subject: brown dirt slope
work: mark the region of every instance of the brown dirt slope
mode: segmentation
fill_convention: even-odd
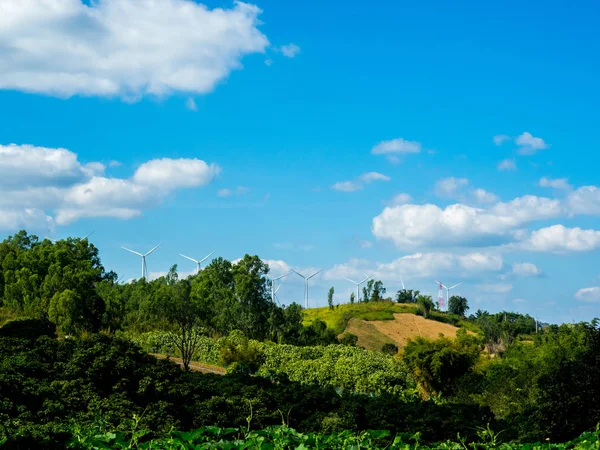
[[[378,321],[370,321],[366,322],[359,319],[351,319],[345,332],[350,332],[358,336],[358,345],[373,350],[380,350],[382,345],[387,342],[393,342],[400,348],[404,347],[409,339],[419,336],[434,339],[438,338],[441,332],[445,337],[454,338],[458,327],[432,320],[424,319],[423,317],[408,313],[394,314],[394,320]]]

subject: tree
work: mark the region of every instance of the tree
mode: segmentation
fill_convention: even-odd
[[[347,332],[349,333],[344,333],[340,339],[340,344],[350,346],[356,346],[358,341],[358,336],[354,335],[356,334],[351,333]]]
[[[350,304],[354,304],[355,302],[355,295],[353,291],[350,295]]]
[[[364,302],[368,302],[371,298],[372,293],[375,281],[372,279],[370,279],[363,288],[363,297],[362,301]]]
[[[180,352],[184,368],[187,371],[201,336],[200,317],[200,310],[197,303],[192,300],[191,295],[191,286],[189,280],[178,280],[176,270],[176,266],[172,266],[167,279],[169,279],[171,284],[164,286],[161,299],[164,303],[164,309],[165,317],[172,323],[175,328],[175,332],[168,335],[171,342]]]
[[[383,300],[383,296],[386,292],[386,288],[384,286],[382,281],[380,280],[376,280],[372,285],[372,290],[370,300],[374,302]]]
[[[50,301],[48,312],[48,317],[63,333],[70,334],[76,333],[82,329],[83,323],[82,317],[83,309],[83,305],[81,299],[76,292],[70,290],[66,290],[62,292],[55,294]]]
[[[412,304],[416,303],[418,298],[420,294],[420,290],[412,290],[402,289],[397,292],[395,299],[397,303],[412,303]]]
[[[329,309],[332,310],[334,309],[333,300],[334,291],[334,287],[333,286],[329,289],[328,296],[328,301]]]
[[[423,317],[427,319],[430,313],[435,307],[434,303],[430,296],[424,295],[419,295],[417,298],[417,305],[418,311]]]
[[[467,299],[465,297],[452,295],[449,300],[448,305],[448,312],[464,317],[466,312],[469,308]]]
[[[398,349],[397,345],[396,345],[392,343],[387,343],[383,345],[381,350],[382,352],[393,356],[397,354],[399,349]]]

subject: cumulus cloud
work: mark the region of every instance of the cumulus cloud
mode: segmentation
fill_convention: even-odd
[[[498,170],[501,171],[516,171],[517,167],[515,161],[512,159],[506,159],[501,161],[500,161],[497,166]]]
[[[542,150],[548,148],[548,144],[541,138],[535,137],[529,132],[524,132],[515,139],[515,143],[517,144],[518,148],[517,150],[520,155],[531,155],[535,154],[538,150]]]
[[[524,196],[505,203],[498,203],[488,208],[477,208],[461,204],[451,205],[443,209],[434,204],[417,205],[407,204],[384,208],[382,213],[373,219],[372,232],[379,239],[390,239],[398,248],[410,248],[423,245],[490,245],[508,241],[512,239],[521,225],[534,220],[556,217],[561,214],[562,208],[559,200],[530,196]]]
[[[386,141],[382,141],[377,144],[372,148],[371,153],[375,155],[382,155],[415,153],[419,153],[421,150],[421,146],[420,142],[404,140],[403,138],[398,138],[392,140]]]
[[[392,206],[400,205],[412,202],[412,198],[409,194],[405,193],[400,193],[393,197],[388,203]]]
[[[332,185],[331,189],[343,192],[353,192],[364,189],[364,184],[369,184],[375,181],[387,181],[391,180],[391,178],[383,174],[375,172],[368,172],[363,174],[358,177],[353,181],[338,182]]]
[[[17,2],[0,2],[0,88],[67,97],[74,95],[115,96],[134,100],[144,95],[165,95],[175,91],[203,94],[209,92],[233,70],[241,67],[241,60],[245,55],[264,52],[269,43],[266,37],[258,30],[260,9],[254,5],[238,2],[228,9],[218,8],[210,9],[204,5],[186,0],[138,0],[131,2],[116,0],[100,0],[87,4],[79,0],[21,0]]]
[[[492,193],[480,188],[475,188],[471,193],[476,202],[482,204],[496,203],[499,199],[499,197]]]
[[[65,149],[51,149],[39,147],[10,145],[1,149],[7,158],[0,158],[0,172],[4,171],[8,175],[0,183],[0,207],[3,211],[0,229],[30,228],[47,228],[53,224],[64,225],[86,217],[111,217],[127,219],[140,215],[142,210],[159,204],[166,195],[178,189],[203,186],[211,182],[220,169],[199,159],[155,159],[142,164],[131,178],[126,179],[105,177],[103,173],[105,165],[97,162],[81,164],[76,154]],[[20,184],[16,178],[17,173],[21,177]]]
[[[511,137],[507,135],[503,134],[498,134],[500,135],[495,135],[493,138],[494,144],[498,146],[502,145],[505,142],[511,140]]]
[[[539,181],[539,186],[563,190],[570,190],[572,187],[568,182],[567,178],[554,179],[543,177]]]
[[[588,251],[596,249],[600,247],[600,231],[592,230],[584,230],[578,227],[572,228],[568,228],[559,224],[534,231],[526,240],[516,245],[517,247],[525,250],[541,252],[552,252],[559,253]]]
[[[588,302],[600,302],[600,287],[589,287],[587,288],[583,288],[578,290],[575,295],[575,298],[581,301]]]
[[[293,58],[298,54],[300,53],[300,47],[293,43],[289,43],[291,44],[284,45],[280,47],[280,49],[283,55],[289,58]]]
[[[542,275],[542,271],[535,265],[531,263],[525,262],[523,263],[514,263],[512,266],[512,274],[517,276],[528,277],[536,277]]]
[[[566,205],[569,215],[575,215],[579,214],[586,215],[600,215],[600,189],[595,186],[583,186],[574,191],[569,193],[566,200]]]
[[[469,180],[465,178],[448,177],[440,180],[436,183],[435,190],[437,196],[442,197],[447,197],[452,198],[456,197],[459,193],[461,188],[469,184]]]
[[[377,279],[381,279],[385,282],[399,282],[402,278],[429,278],[442,275],[466,278],[499,271],[503,268],[503,259],[501,255],[491,253],[477,252],[462,254],[458,254],[439,252],[431,253],[416,253],[402,257],[387,263],[375,262],[355,258],[346,263],[334,265],[331,269],[325,271],[324,278],[328,280],[342,279],[343,277],[363,279],[367,274]]]

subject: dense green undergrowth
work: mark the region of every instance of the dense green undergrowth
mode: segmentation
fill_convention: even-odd
[[[420,434],[402,433],[394,435],[388,431],[365,431],[358,433],[347,431],[329,434],[301,433],[285,426],[275,426],[262,430],[252,430],[231,428],[205,427],[189,432],[171,431],[168,436],[162,438],[148,439],[150,432],[138,430],[128,435],[122,432],[101,432],[90,430],[76,430],[68,444],[69,448],[90,450],[101,449],[228,449],[258,449],[262,450],[289,449],[351,449],[454,450],[490,450],[495,449],[514,450],[597,450],[600,446],[600,435],[598,431],[585,433],[576,439],[565,443],[536,442],[520,444],[501,442],[501,433],[495,433],[487,427],[478,430],[476,440],[472,443],[458,434],[455,439],[426,445],[422,442]]]

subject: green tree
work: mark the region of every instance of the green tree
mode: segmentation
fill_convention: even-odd
[[[374,302],[383,300],[383,296],[386,292],[386,288],[384,286],[382,281],[381,280],[377,280],[372,284],[370,300]]]
[[[333,286],[329,289],[328,294],[328,301],[329,309],[332,310],[334,309],[333,300],[334,291],[334,287]]]
[[[414,290],[400,289],[402,290],[397,291],[396,297],[395,299],[397,303],[416,303],[419,296],[420,295],[420,291],[416,290],[412,291]]]
[[[50,301],[48,312],[48,318],[58,327],[60,331],[66,334],[74,334],[81,330],[84,324],[82,319],[83,311],[83,304],[80,298],[76,292],[70,290],[66,290],[55,294]]]
[[[373,290],[374,284],[375,283],[373,279],[369,279],[363,288],[363,296],[362,301],[364,302],[368,302],[370,301]]]
[[[427,319],[430,313],[435,307],[434,303],[430,296],[424,295],[419,295],[417,298],[417,310],[423,317]]]
[[[382,347],[381,351],[384,353],[394,356],[398,353],[398,346],[392,343],[385,343]]]
[[[354,304],[355,302],[355,295],[353,291],[350,295],[350,304]]]
[[[461,316],[465,316],[466,313],[469,308],[467,299],[465,297],[452,295],[449,300],[448,305],[448,312]]]
[[[348,333],[344,333],[340,339],[340,344],[350,346],[356,346],[358,341],[358,336],[352,333],[346,332]]]

